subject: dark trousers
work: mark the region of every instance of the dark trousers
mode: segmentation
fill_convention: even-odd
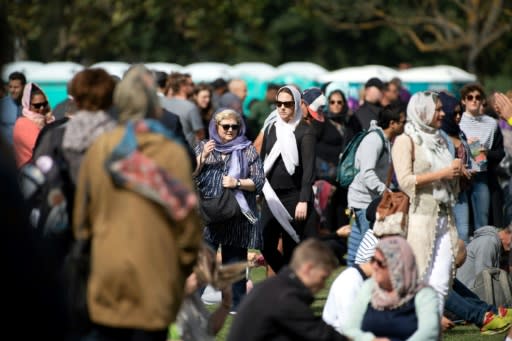
[[[262,205],[261,216],[261,223],[263,234],[263,248],[262,253],[266,261],[276,274],[284,265],[289,263],[292,254],[297,244],[282,227],[272,214],[265,200]],[[294,220],[290,221],[292,226],[301,240],[305,234],[305,229],[308,230],[307,236],[310,237],[314,235],[315,227],[313,211],[313,206],[308,203],[308,208],[307,217],[305,221],[298,222]],[[299,200],[299,192],[292,191],[280,193],[276,192],[281,202],[291,216],[294,217],[297,204]],[[282,239],[282,253],[277,249],[280,236]]]
[[[222,245],[221,248],[222,264],[227,264],[247,261],[247,248],[243,248],[235,246],[229,245]],[[245,278],[241,280],[232,284],[232,304],[231,311],[236,311],[242,299],[246,293],[246,285],[247,279]],[[211,246],[213,250],[218,251],[219,244],[213,243],[208,241],[206,242]]]

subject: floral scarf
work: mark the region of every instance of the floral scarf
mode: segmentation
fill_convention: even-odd
[[[378,310],[391,309],[399,307],[413,299],[417,292],[426,285],[419,281],[415,257],[411,247],[403,237],[395,236],[382,238],[375,248],[381,251],[385,259],[393,290],[390,292],[380,288],[378,284],[374,286],[371,296],[371,303],[373,308]]]
[[[147,119],[145,120],[130,121],[126,124],[125,133],[121,141],[114,149],[105,162],[105,166],[111,177],[115,185],[122,187],[137,193],[158,204],[163,207],[170,218],[175,221],[183,220],[189,213],[193,209],[197,207],[197,198],[194,192],[186,188],[180,181],[160,167],[152,160],[139,151],[136,136],[137,133],[144,133],[148,132],[159,133],[170,139],[174,139],[174,135],[163,127],[158,121]]]

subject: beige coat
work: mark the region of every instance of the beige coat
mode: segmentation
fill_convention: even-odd
[[[88,308],[92,322],[111,327],[135,328],[149,330],[163,330],[174,320],[182,302],[185,279],[191,273],[201,240],[200,220],[195,209],[181,222],[170,222],[160,207],[139,195],[124,189],[115,188],[105,170],[104,161],[124,135],[124,128],[120,127],[99,137],[84,156],[80,171],[74,209],[74,233],[79,238],[92,237],[91,271],[88,286]],[[185,149],[180,145],[166,139],[161,135],[150,133],[136,135],[142,152],[193,190],[190,163]],[[79,228],[84,221],[83,229]]]
[[[412,141],[406,134],[402,134],[395,139],[392,150],[392,156],[394,169],[401,190],[405,192],[410,198],[410,202],[408,222],[407,239],[411,246],[415,254],[420,278],[423,278],[432,258],[435,244],[437,220],[440,212],[439,205],[432,195],[433,191],[433,185],[416,186],[416,174],[421,174],[431,172],[431,166],[425,155],[426,151],[420,145],[414,144],[414,165],[412,155]],[[457,232],[451,210],[448,213],[448,225],[452,243],[453,257],[457,252]]]

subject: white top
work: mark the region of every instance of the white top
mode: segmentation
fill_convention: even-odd
[[[328,324],[334,327],[338,332],[342,333],[348,321],[353,304],[355,301],[358,293],[364,282],[364,280],[360,272],[355,267],[349,267],[339,274],[332,284],[326,301],[322,315],[323,320]]]

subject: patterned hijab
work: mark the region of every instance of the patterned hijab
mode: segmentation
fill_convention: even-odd
[[[376,250],[380,250],[384,257],[386,262],[393,290],[390,292],[380,288],[378,284],[374,286],[371,296],[371,303],[373,308],[378,310],[393,309],[399,307],[413,299],[417,292],[424,287],[423,283],[419,281],[415,257],[411,247],[403,237],[396,236],[382,238],[377,245]]]
[[[430,126],[435,116],[437,102],[439,98],[438,92],[426,91],[424,92],[418,92],[413,95],[410,100],[407,107],[407,122],[405,126],[405,133],[410,136],[417,145],[421,146],[424,151],[427,159],[431,165],[431,171],[437,171],[449,166],[453,159],[446,142],[440,133],[439,129]],[[453,205],[455,202],[455,194],[457,191],[456,182],[443,180],[433,182],[433,196],[437,201]]]

